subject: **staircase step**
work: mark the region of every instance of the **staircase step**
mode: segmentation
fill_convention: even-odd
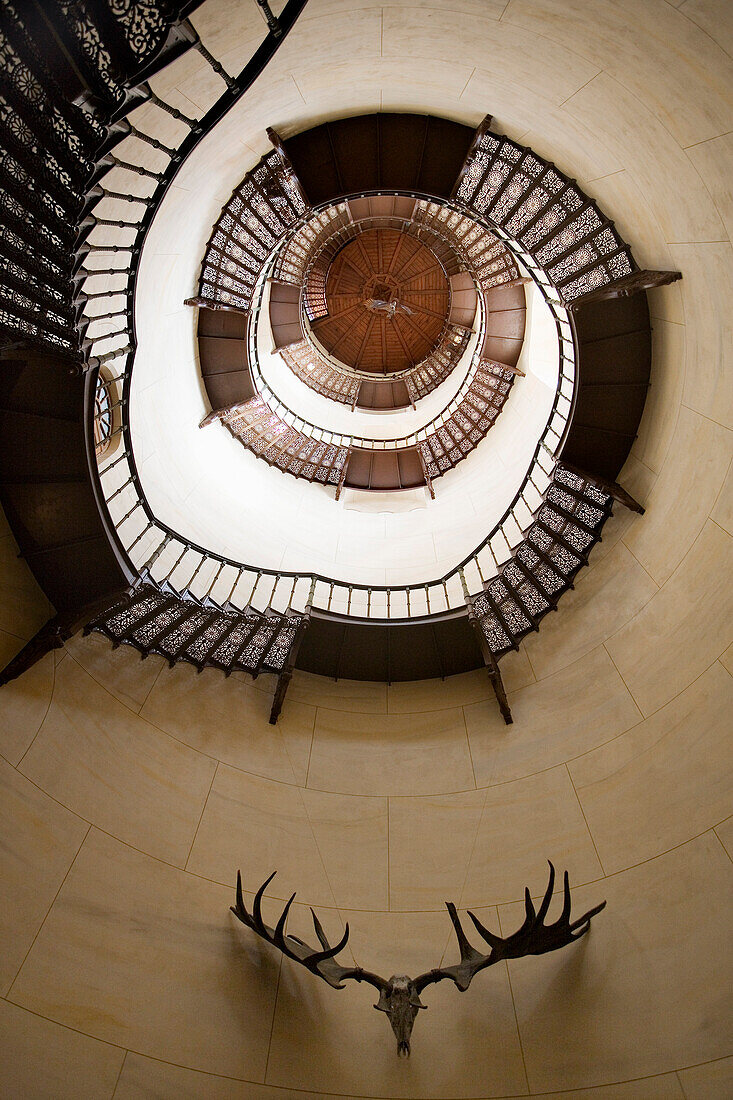
[[[556,605],[558,597],[564,590],[566,586],[566,577],[560,569],[536,542],[531,541],[533,533],[542,534],[533,528],[528,534],[527,539],[518,549],[516,557],[517,563],[528,571],[546,595],[551,605]],[[576,559],[579,566],[581,559]]]
[[[161,636],[154,646],[155,651],[169,660],[171,667],[180,656],[193,637],[199,630],[204,629],[210,620],[210,614],[193,604],[191,604],[191,613],[185,619],[179,620],[171,630]]]
[[[184,658],[192,663],[201,670],[207,663],[210,655],[229,631],[233,621],[231,616],[223,614],[219,615],[209,615],[207,622],[197,632],[195,637],[184,648]]]
[[[221,669],[228,676],[237,666],[238,659],[258,630],[261,622],[261,614],[250,609],[246,609],[236,621],[234,629],[222,637],[218,645],[212,652],[209,662],[212,666]]]
[[[268,671],[277,673],[281,671],[286,663],[299,628],[304,620],[302,615],[286,615],[281,618],[280,624],[267,651],[262,663]]]
[[[535,625],[529,613],[508,583],[504,580],[503,575],[488,583],[486,593],[493,604],[502,621],[505,629],[510,635],[516,645],[528,633],[535,629]]]
[[[582,553],[573,549],[570,545],[559,542],[555,531],[549,530],[537,522],[528,533],[528,543],[531,549],[549,560],[548,568],[556,571],[565,581],[572,577],[583,564],[584,558]],[[548,584],[552,582],[552,577],[548,576],[544,582]]]
[[[611,511],[610,507],[601,508],[584,498],[580,499],[570,488],[555,483],[549,488],[546,499],[556,510],[562,513],[573,523],[592,534],[596,532],[606,516]]]
[[[277,632],[280,620],[280,616],[268,609],[263,613],[261,621],[242,651],[238,655],[235,662],[236,667],[255,676],[259,674],[265,656]]]
[[[127,603],[110,615],[106,614],[88,625],[88,630],[97,630],[107,635],[115,644],[119,644],[134,628],[156,615],[162,607],[169,606],[174,602],[172,597],[149,586],[145,586],[133,593]]]
[[[551,609],[554,605],[529,571],[525,571],[516,560],[507,564],[502,573],[502,579],[514,592],[517,600],[521,605],[536,629],[540,618]]]
[[[198,608],[184,605],[181,601],[173,600],[170,605],[147,619],[141,624],[137,625],[128,638],[123,639],[137,648],[145,654],[152,652],[159,640],[175,625],[179,625],[185,620],[196,614]]]

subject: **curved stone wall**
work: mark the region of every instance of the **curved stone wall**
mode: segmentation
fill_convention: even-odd
[[[653,382],[640,434],[621,480],[648,508],[642,519],[620,510],[561,609],[502,664],[515,722],[504,727],[483,674],[401,685],[331,682],[296,672],[279,726],[268,726],[271,684],[173,668],[90,636],[49,657],[0,694],[3,866],[0,1093],[15,1097],[213,1097],[217,1098],[573,1096],[589,1100],[728,1097],[733,1089],[728,1001],[731,978],[726,930],[731,909],[730,725],[733,697],[733,503],[730,326],[730,7],[712,0],[627,2],[524,0],[359,6],[315,0],[247,102],[253,142],[269,123],[283,132],[352,110],[424,108],[475,123],[489,109],[503,129],[553,158],[609,210],[643,266],[681,268],[684,281],[650,294],[655,343]],[[523,886],[543,892],[547,858],[570,871],[578,912],[605,897],[609,904],[582,943],[558,953],[493,967],[462,995],[446,982],[427,991],[409,1062],[399,1059],[371,989],[355,985],[337,993],[260,944],[228,912],[238,865],[250,891],[277,867],[268,895],[282,900],[298,889],[290,927],[308,935],[311,903],[332,936],[349,920],[354,961],[382,972],[419,971],[457,957],[443,900],[474,907],[482,922],[507,934],[521,921]],[[1,529],[0,639],[8,658],[43,620],[48,607]],[[211,0],[196,21],[209,48],[234,72],[238,5]],[[195,102],[206,73],[187,59],[178,94]]]

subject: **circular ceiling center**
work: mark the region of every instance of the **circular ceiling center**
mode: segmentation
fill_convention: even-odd
[[[443,268],[431,249],[415,237],[397,229],[376,228],[364,231],[342,248],[331,263],[327,276],[325,293],[328,315],[312,324],[317,339],[330,354],[352,368],[377,374],[388,374],[406,369],[423,360],[435,347],[446,322],[450,300],[449,285]]]

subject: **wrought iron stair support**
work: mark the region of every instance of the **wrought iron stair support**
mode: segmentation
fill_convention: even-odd
[[[507,725],[513,723],[513,717],[497,661],[489,646],[479,620],[474,611],[470,597],[466,594],[466,603],[469,622],[474,631],[502,717]]]

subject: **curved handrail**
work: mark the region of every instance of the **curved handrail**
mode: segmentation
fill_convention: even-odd
[[[566,433],[574,396],[574,330],[561,299],[555,295],[553,284],[527,249],[523,248],[498,226],[487,223],[487,229],[504,240],[533,277],[553,313],[561,352],[561,379],[543,437],[536,449],[531,468],[499,523],[463,561],[439,578],[415,584],[397,586],[353,584],[318,574],[274,570],[241,564],[190,542],[156,519],[143,497],[136,469],[129,478],[138,498],[118,523],[127,522],[134,513],[144,524],[127,546],[141,562],[139,570],[159,583],[172,584],[179,574],[194,569],[184,588],[189,598],[216,599],[223,587],[229,589],[228,599],[239,603],[267,601],[271,606],[287,597],[287,607],[304,606],[305,590],[313,591],[312,606],[328,611],[342,610],[348,617],[391,621],[400,617],[414,618],[464,606],[460,574],[468,575],[471,588],[480,588],[486,580],[483,569],[490,575],[498,572],[511,556],[544,499]],[[218,567],[212,581],[204,581],[205,563]],[[129,372],[126,372],[127,383],[124,410],[129,400]],[[143,561],[142,545],[153,552]],[[112,464],[101,472],[104,478]]]

